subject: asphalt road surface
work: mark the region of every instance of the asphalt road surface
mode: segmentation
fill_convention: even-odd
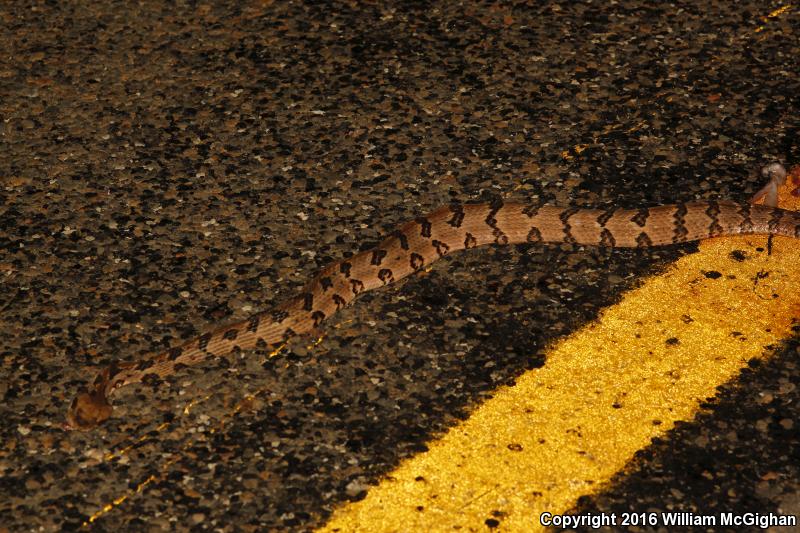
[[[648,276],[664,273],[677,258],[696,252],[696,244],[645,250],[610,251],[572,245],[485,247],[438,261],[430,271],[366,295],[325,323],[317,335],[297,339],[276,355],[263,348],[187,370],[172,385],[127,387],[114,397],[115,417],[93,432],[63,431],[64,411],[79,388],[110,362],[134,359],[284,301],[323,265],[373,245],[396,225],[448,202],[524,199],[562,205],[636,207],[703,199],[747,200],[763,183],[758,168],[768,161],[799,163],[800,7],[779,2],[470,2],[238,2],[100,2],[4,2],[0,7],[0,527],[0,531],[187,531],[304,531],[324,527],[334,512],[362,499],[404,461],[417,457],[503,387],[547,364],[549,347],[590,323]],[[664,512],[800,515],[800,361],[796,334],[764,350],[690,416],[634,454],[609,483],[576,499],[565,512],[607,514]],[[502,511],[460,530],[510,530]],[[756,531],[758,526],[684,526],[681,531]],[[674,531],[663,524],[608,527],[605,531]],[[430,530],[454,530],[447,518],[426,524]]]

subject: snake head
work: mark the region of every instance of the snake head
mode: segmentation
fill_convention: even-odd
[[[95,386],[90,392],[80,392],[73,400],[67,413],[67,420],[64,425],[64,429],[71,430],[75,429],[82,430],[89,430],[99,425],[111,416],[113,409],[104,392],[105,388],[102,386]]]
[[[83,392],[78,394],[73,400],[68,411],[65,429],[69,429],[88,430],[96,427],[111,416],[113,409],[102,391],[96,390],[89,392]]]

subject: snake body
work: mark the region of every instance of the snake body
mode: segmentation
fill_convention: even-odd
[[[800,239],[800,214],[774,207],[775,199],[770,194],[785,178],[785,170],[780,165],[770,173],[771,181],[759,194],[774,206],[710,201],[634,209],[609,208],[604,210],[542,206],[513,202],[453,204],[439,208],[399,227],[376,247],[325,267],[303,289],[299,295],[272,310],[256,314],[243,321],[210,331],[181,345],[137,362],[113,363],[98,374],[91,386],[79,393],[70,406],[67,418],[69,428],[89,429],[109,418],[112,411],[109,396],[123,386],[139,382],[156,384],[186,366],[198,364],[210,358],[250,349],[262,344],[277,345],[296,335],[310,331],[362,293],[404,278],[451,253],[488,244],[545,243],[572,243],[610,247],[648,247],[681,243],[720,236],[744,234],[782,235]]]

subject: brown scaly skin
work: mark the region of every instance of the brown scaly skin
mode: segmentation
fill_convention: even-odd
[[[110,417],[112,412],[109,396],[120,387],[137,382],[156,384],[166,377],[174,375],[184,366],[198,364],[210,358],[250,349],[262,344],[277,345],[296,335],[310,331],[363,292],[386,285],[410,275],[450,253],[487,244],[544,243],[573,243],[611,247],[646,247],[687,242],[719,236],[743,234],[781,235],[800,238],[800,214],[776,208],[778,188],[787,176],[782,165],[774,164],[763,169],[770,181],[752,200],[763,200],[766,205],[739,204],[711,201],[626,210],[615,208],[600,210],[531,205],[517,202],[482,204],[454,204],[440,208],[401,226],[376,247],[326,267],[306,285],[301,294],[273,310],[251,316],[247,320],[211,331],[167,351],[136,362],[115,363],[98,374],[90,389],[83,389],[71,403],[67,416],[66,428],[87,430],[97,426]]]

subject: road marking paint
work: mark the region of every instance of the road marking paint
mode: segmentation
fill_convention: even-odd
[[[762,22],[765,24],[769,22],[769,19],[780,17],[791,10],[796,6],[789,4],[776,9],[764,17],[761,17]],[[766,26],[762,25],[754,30],[756,33],[760,32],[764,30]]]
[[[667,273],[646,280],[641,287],[628,293],[619,304],[604,311],[598,320],[555,345],[548,355],[544,367],[522,374],[514,387],[501,388],[469,418],[429,445],[428,451],[403,462],[360,501],[341,507],[320,531],[485,531],[490,526],[499,531],[538,531],[540,512],[563,513],[574,507],[577,497],[596,493],[629,462],[635,452],[672,429],[677,421],[693,419],[700,403],[716,394],[716,387],[735,378],[750,359],[766,357],[771,347],[790,335],[800,313],[800,260],[799,241],[775,237],[771,256],[767,254],[765,236],[712,239],[699,244],[699,252],[681,258]],[[782,205],[797,209],[784,201],[792,197],[782,190]]]

